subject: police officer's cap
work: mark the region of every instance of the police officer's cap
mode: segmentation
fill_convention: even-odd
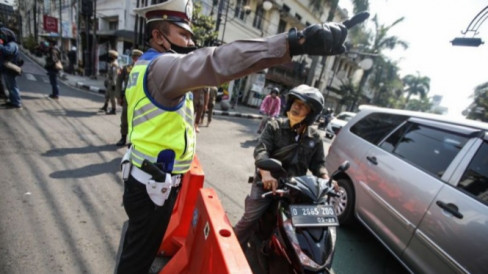
[[[131,55],[134,57],[140,57],[143,53],[141,50],[135,49],[133,49]]]
[[[109,50],[108,54],[110,55],[108,56],[111,56],[115,58],[119,57],[118,56],[118,52],[114,50]]]
[[[193,9],[193,5],[192,0],[169,0],[158,4],[136,9],[134,11],[139,15],[145,18],[147,23],[160,20],[163,21],[167,21],[171,22],[188,31],[193,34],[193,32],[190,25],[191,23]]]

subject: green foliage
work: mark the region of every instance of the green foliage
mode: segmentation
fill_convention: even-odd
[[[352,105],[355,99],[355,96],[357,88],[353,83],[351,79],[348,78],[348,79],[339,86],[339,89],[335,90],[336,89],[332,90],[337,93],[342,97],[339,103],[342,105]]]
[[[201,13],[202,9],[201,3],[195,2],[195,3],[192,21],[194,35],[193,39],[197,47],[209,46],[213,45],[214,42],[217,38],[218,34],[215,30],[215,22],[211,16],[206,16]]]
[[[405,87],[404,92],[408,93],[407,94],[406,102],[408,103],[410,99],[411,95],[419,95],[422,99],[425,98],[430,89],[430,78],[425,76],[421,76],[419,72],[417,72],[417,75],[410,75],[412,74],[406,75],[403,79],[403,80]]]
[[[398,98],[397,94],[394,91],[403,89],[403,84],[398,73],[399,69],[397,63],[388,59],[385,59],[384,56],[378,56],[375,60],[376,64],[376,68],[373,72],[369,79],[369,86],[372,91],[374,95],[372,100],[372,104],[384,107],[391,107],[393,102]]]
[[[30,51],[34,50],[37,45],[37,43],[33,35],[31,35],[29,36],[24,38],[22,42],[23,47],[29,50]]]
[[[488,122],[488,82],[486,82],[477,86],[474,91],[473,98],[473,102],[468,109],[467,118],[475,120],[480,120],[484,122]]]
[[[357,104],[361,98],[365,83],[369,83],[369,87],[375,91],[375,98],[373,98],[373,103],[384,105],[391,105],[390,98],[394,98],[390,90],[396,90],[400,84],[398,74],[398,69],[397,64],[389,60],[383,53],[386,50],[392,50],[398,47],[408,48],[408,44],[404,41],[397,37],[389,35],[390,30],[395,26],[403,21],[403,17],[398,19],[390,25],[380,24],[376,15],[372,20],[375,26],[373,30],[369,32],[365,30],[354,37],[351,41],[356,41],[356,47],[351,50],[369,54],[374,60],[373,67],[363,73],[352,104],[347,109],[354,111]],[[376,75],[377,79],[372,79],[373,83],[367,80],[370,75]],[[381,77],[385,70],[389,77]],[[383,87],[379,90],[379,83],[383,83]]]
[[[423,98],[417,99],[413,99],[408,102],[405,108],[405,109],[409,110],[425,112],[430,112],[432,107],[432,103],[431,103],[429,98],[425,97]]]

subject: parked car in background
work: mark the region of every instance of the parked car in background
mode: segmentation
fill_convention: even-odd
[[[328,124],[326,128],[325,136],[330,139],[334,137],[341,129],[342,127],[346,125],[348,121],[352,119],[356,114],[357,113],[349,112],[341,112],[341,113],[333,118]]]
[[[371,231],[411,272],[419,273],[488,273],[488,197],[488,124],[469,120],[451,120],[439,115],[372,107],[360,107],[360,112],[344,126],[330,147],[326,162],[327,168],[332,170],[345,160],[350,162],[350,169],[336,177],[340,187],[340,197],[335,200],[335,207],[341,224],[354,224],[353,220],[357,219]]]

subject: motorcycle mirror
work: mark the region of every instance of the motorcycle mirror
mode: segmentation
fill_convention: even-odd
[[[350,164],[347,160],[345,161],[340,165],[339,170],[342,172],[346,171],[350,166]]]
[[[347,170],[348,169],[350,165],[348,161],[347,160],[345,161],[339,166],[337,170],[334,171],[330,176],[331,180],[333,178],[338,174]]]

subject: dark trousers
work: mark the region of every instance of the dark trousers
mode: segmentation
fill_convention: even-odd
[[[48,74],[51,86],[52,86],[52,95],[55,96],[59,96],[59,89],[57,81],[57,74],[59,74],[55,71],[48,71]]]
[[[127,110],[127,102],[125,96],[122,99],[122,103],[121,122],[121,134],[122,136],[126,136],[128,133],[128,129]]]
[[[146,191],[146,186],[140,183],[131,176],[125,183],[123,198],[124,207],[129,218],[128,227],[125,236],[119,263],[117,269],[117,273],[138,274],[143,274],[148,273],[152,263],[156,256],[169,222],[173,207],[180,188],[173,188],[168,199],[162,207],[156,206],[150,199]]]

